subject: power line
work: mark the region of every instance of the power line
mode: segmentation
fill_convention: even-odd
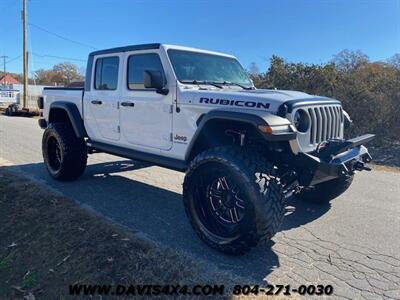
[[[7,65],[8,63],[18,59],[22,57],[24,55],[20,55],[18,56],[13,58],[7,61],[6,62]]]
[[[34,56],[45,57],[54,58],[58,59],[62,59],[76,61],[84,62],[88,61],[86,59],[82,59],[66,57],[53,55],[45,54],[41,54],[33,52],[30,54],[36,55]]]
[[[30,52],[30,54],[31,54],[38,57],[45,58],[51,58],[67,60],[74,61],[85,62],[88,60],[84,59],[74,58],[59,56],[47,54],[41,54],[34,52]],[[21,58],[24,55],[19,55],[5,62],[7,64],[11,62]]]
[[[64,40],[86,47],[96,50],[94,49],[98,49],[97,48],[91,45],[90,45],[73,40],[63,36],[57,33],[52,32],[44,28],[34,24],[30,23],[27,24],[29,25],[47,33],[57,37]]]

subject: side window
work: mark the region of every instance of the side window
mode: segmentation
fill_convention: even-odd
[[[128,63],[128,89],[145,89],[144,84],[144,71],[148,70],[149,71],[157,71],[161,72],[162,76],[165,77],[161,61],[158,54],[154,53],[147,54],[141,54],[133,55],[129,56]]]
[[[105,58],[100,58],[96,60],[95,71],[95,89],[100,90],[117,90],[118,80],[119,57],[103,57]]]

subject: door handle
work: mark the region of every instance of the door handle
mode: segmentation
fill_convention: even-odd
[[[128,107],[134,107],[135,103],[131,102],[121,102],[121,106]]]
[[[102,103],[102,101],[98,100],[92,100],[91,103],[97,105],[101,105]]]

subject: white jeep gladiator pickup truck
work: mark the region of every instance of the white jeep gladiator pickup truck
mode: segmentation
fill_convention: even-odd
[[[43,116],[38,123],[44,130],[42,146],[44,162],[51,176],[59,180],[74,180],[84,172],[88,154],[104,152],[132,159],[145,161],[176,170],[186,171],[183,187],[183,200],[187,215],[195,231],[206,244],[222,252],[236,255],[246,253],[262,239],[270,239],[280,228],[285,212],[285,199],[293,194],[302,200],[328,201],[343,193],[350,186],[355,172],[370,169],[365,165],[372,159],[363,144],[375,137],[370,134],[348,140],[344,140],[344,130],[350,119],[338,100],[293,91],[256,89],[243,68],[235,57],[226,54],[184,47],[161,44],[144,44],[97,51],[89,55],[84,88],[45,88],[39,103]]]

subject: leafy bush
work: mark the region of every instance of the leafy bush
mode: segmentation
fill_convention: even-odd
[[[277,56],[271,57],[271,64],[267,72],[259,74],[252,72],[251,76],[257,88],[272,88],[303,91],[310,94],[332,97],[341,100],[344,108],[352,117],[354,124],[347,133],[353,136],[365,133],[373,133],[377,134],[376,144],[395,142],[400,142],[400,123],[399,119],[400,111],[400,55],[395,55],[386,62],[370,62],[367,56],[359,52],[345,50],[334,56],[331,62],[322,65],[298,63],[290,63]]]

